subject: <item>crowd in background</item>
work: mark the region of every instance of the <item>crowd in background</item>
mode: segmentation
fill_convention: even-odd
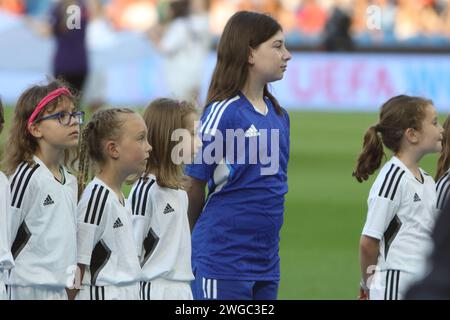
[[[415,45],[438,46],[450,43],[450,0],[445,0],[210,0],[210,31],[218,38],[228,18],[235,12],[239,10],[250,10],[270,13],[280,21],[291,45],[320,44],[329,28],[344,28],[343,33],[348,32],[354,42],[361,45]],[[116,30],[145,30],[164,20],[164,9],[171,0],[88,0],[98,3],[103,7],[105,15]],[[0,0],[0,9],[19,14],[26,14],[34,16],[44,16],[53,2],[58,0]],[[368,21],[370,17],[377,19],[379,14],[380,22],[379,27],[368,28]],[[341,15],[348,16],[349,23],[335,18],[335,10],[339,10]],[[370,9],[373,4],[379,9],[378,13]]]

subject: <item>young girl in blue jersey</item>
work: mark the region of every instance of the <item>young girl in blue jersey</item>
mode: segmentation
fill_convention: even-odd
[[[77,111],[75,98],[64,84],[59,81],[53,81],[47,85],[40,86],[36,85],[26,90],[20,97],[15,108],[15,114],[5,150],[7,150],[5,164],[6,173],[10,178],[11,199],[8,225],[11,238],[11,249],[15,262],[15,267],[11,270],[7,281],[10,288],[11,299],[67,299],[66,288],[73,283],[76,264],[76,222],[77,183],[75,177],[67,171],[66,165],[70,163],[77,151],[80,127],[83,120],[83,112]]]
[[[9,213],[9,208],[10,196],[8,180],[4,174],[0,171],[0,300],[7,300],[6,288],[4,278],[6,275],[6,271],[12,268],[14,264],[12,256],[10,251],[9,240],[9,231],[7,227],[7,216]],[[4,123],[4,113],[3,106],[0,99],[0,133],[2,132]]]
[[[268,89],[268,83],[282,79],[291,56],[286,47],[282,29],[278,22],[268,15],[242,11],[232,16],[225,27],[218,47],[217,62],[208,93],[207,105],[201,118],[200,132],[203,142],[203,148],[196,156],[193,164],[186,167],[186,174],[190,176],[189,203],[189,215],[192,231],[192,261],[195,278],[193,293],[195,299],[276,299],[280,277],[279,236],[284,214],[284,197],[287,192],[287,167],[289,155],[289,116]],[[205,202],[205,186],[207,182],[209,192]]]
[[[362,276],[360,292],[360,299],[383,300],[392,300],[403,299],[409,286],[423,276],[426,266],[426,259],[431,249],[431,233],[436,217],[436,194],[434,180],[419,167],[419,163],[424,155],[441,151],[441,146],[443,129],[438,122],[436,111],[431,100],[402,95],[391,98],[381,107],[379,123],[369,128],[364,137],[363,149],[357,161],[356,168],[353,174],[359,182],[363,182],[380,167],[384,154],[383,145],[394,153],[392,158],[384,164],[372,186],[369,194],[367,216],[360,242],[360,264]]]
[[[192,155],[200,147],[201,143],[196,133],[195,125],[197,114],[194,106],[186,102],[182,102],[169,99],[157,99],[149,105],[144,115],[144,119],[149,130],[148,135],[148,140],[153,149],[144,174],[134,185],[128,199],[128,203],[133,212],[133,228],[145,280],[141,284],[141,300],[192,300],[192,294],[190,282],[194,279],[191,266],[191,237],[187,213],[188,207],[188,200],[186,192],[186,183],[182,165],[192,163]]]
[[[83,130],[79,167],[79,191],[82,195],[78,205],[77,253],[80,272],[81,290],[76,298],[82,300],[137,300],[139,296],[139,283],[142,279],[142,275],[132,231],[131,218],[131,211],[125,206],[125,199],[121,191],[122,184],[129,176],[142,174],[145,169],[151,148],[147,141],[147,129],[145,123],[140,115],[129,109],[112,108],[96,112]],[[89,177],[91,162],[95,167],[95,177],[91,180],[84,191],[84,186]],[[75,295],[76,291],[70,293]]]

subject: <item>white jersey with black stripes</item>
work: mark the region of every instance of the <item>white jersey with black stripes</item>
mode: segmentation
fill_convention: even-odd
[[[380,271],[391,270],[397,270],[420,276],[424,272],[426,257],[430,252],[432,244],[431,239],[431,233],[436,217],[436,192],[433,178],[421,169],[421,182],[413,174],[397,157],[393,156],[381,169],[369,193],[367,219],[362,234],[380,240],[380,251],[377,265]]]
[[[10,178],[11,203],[8,225],[10,229],[11,243],[11,249],[15,262],[15,266],[11,271],[7,282],[13,286],[29,287],[37,286],[57,288],[63,288],[73,283],[76,266],[76,218],[77,184],[76,178],[65,169],[61,168],[64,180],[59,182],[39,158],[34,155],[32,163],[23,162],[19,165],[15,172]]]
[[[442,210],[446,203],[447,202],[450,189],[450,184],[449,180],[450,172],[450,168],[443,176],[439,178],[439,179],[436,183],[437,201],[437,205],[436,205],[438,210]]]
[[[144,275],[146,281],[151,281],[160,278],[171,281],[190,281],[194,279],[191,266],[191,238],[187,214],[188,200],[186,190],[165,188],[158,185],[154,174],[144,178],[140,178],[133,186],[127,204],[132,211],[133,230],[136,241],[136,249],[139,255]]]
[[[78,230],[77,234],[78,252],[78,263],[86,265],[85,272],[82,283],[88,286],[92,285],[99,286],[128,286],[138,282],[142,279],[142,275],[131,227],[131,212],[120,201],[116,194],[99,178],[95,177],[88,185],[84,191],[78,205]]]

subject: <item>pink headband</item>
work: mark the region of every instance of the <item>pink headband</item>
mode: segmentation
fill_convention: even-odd
[[[28,127],[33,123],[40,112],[46,105],[55,99],[64,94],[71,96],[71,92],[66,88],[65,87],[61,87],[51,92],[41,100],[33,112],[28,121]]]

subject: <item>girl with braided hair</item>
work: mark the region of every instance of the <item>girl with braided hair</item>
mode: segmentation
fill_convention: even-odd
[[[125,205],[125,199],[121,191],[122,183],[131,175],[141,175],[145,169],[151,148],[147,140],[147,128],[144,121],[140,115],[129,109],[113,108],[96,112],[83,131],[80,150],[79,173],[79,190],[81,197],[78,206],[78,221],[77,236],[78,254],[77,258],[81,277],[81,288],[77,299],[89,300],[139,300],[139,288],[138,284],[142,277],[131,226],[131,212]],[[91,166],[90,159],[96,175],[83,191],[90,172]]]

